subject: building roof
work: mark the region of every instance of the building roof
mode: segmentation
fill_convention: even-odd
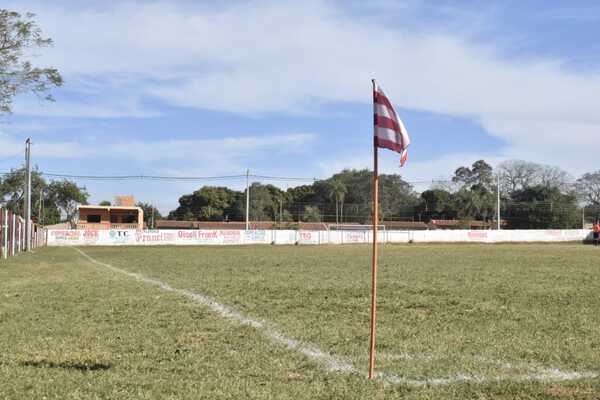
[[[110,206],[90,205],[80,205],[79,204],[78,209],[99,209],[106,210],[110,211],[111,209],[120,210],[135,210],[137,211],[142,209],[140,207],[132,206]]]

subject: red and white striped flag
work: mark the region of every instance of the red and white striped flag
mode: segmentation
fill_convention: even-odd
[[[382,148],[386,148],[400,153],[400,166],[404,166],[408,156],[407,149],[410,143],[410,139],[406,130],[401,120],[394,109],[390,101],[379,86],[374,81],[374,90],[373,94],[374,108],[374,136],[375,146]]]

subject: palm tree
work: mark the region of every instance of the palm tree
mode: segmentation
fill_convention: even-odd
[[[334,199],[336,207],[336,224],[339,224],[340,216],[340,202],[343,206],[343,203],[347,189],[345,185],[339,180],[334,179],[329,182],[329,195],[330,199]]]

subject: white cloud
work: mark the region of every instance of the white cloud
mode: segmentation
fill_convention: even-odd
[[[15,157],[20,154],[24,154],[24,146],[25,146],[23,142],[19,142],[13,138],[1,132],[0,133],[0,156],[6,159],[10,158]]]
[[[98,149],[89,148],[81,143],[73,141],[54,141],[40,140],[32,139],[32,156],[36,157],[51,158],[86,158],[100,153]],[[11,158],[15,157],[15,161],[19,162],[17,157],[24,154],[25,148],[25,136],[17,138],[13,136],[0,132],[0,157]]]
[[[261,136],[227,137],[215,139],[177,139],[146,141],[131,141],[121,142],[111,139],[110,144],[104,143],[99,145],[93,141],[63,141],[33,140],[36,157],[59,158],[83,158],[122,159],[144,163],[154,163],[154,171],[159,170],[177,172],[176,167],[165,167],[165,165],[185,165],[188,170],[202,166],[205,173],[199,173],[200,176],[206,175],[206,169],[214,170],[219,167],[223,167],[227,170],[241,170],[242,167],[230,168],[239,162],[256,159],[267,154],[285,155],[305,152],[317,139],[316,135],[311,133],[293,133],[287,134]],[[0,132],[0,156],[11,156],[23,153],[24,142]],[[181,175],[179,172],[172,175]]]
[[[72,79],[90,76],[103,76],[119,91],[120,82],[126,82],[128,93],[134,96],[153,96],[175,105],[231,111],[248,114],[268,112],[302,112],[324,101],[370,102],[370,77],[377,77],[388,93],[403,107],[471,118],[478,121],[492,135],[506,142],[507,146],[498,152],[507,157],[517,157],[559,165],[576,173],[591,169],[590,160],[596,160],[600,116],[596,110],[600,97],[600,73],[569,72],[558,59],[509,59],[492,43],[477,43],[459,34],[432,28],[415,31],[381,24],[370,17],[348,15],[331,3],[322,1],[292,2],[235,2],[216,8],[160,2],[117,3],[100,10],[33,6],[44,29],[56,42],[55,48],[45,53],[44,60],[58,66]],[[93,109],[89,114],[109,115]]]
[[[116,144],[103,151],[104,154],[109,154],[113,157],[121,157],[125,156],[133,160],[144,161],[191,160],[207,165],[223,161],[231,162],[235,160],[254,158],[265,152],[272,152],[276,151],[281,154],[293,153],[303,151],[316,140],[316,135],[309,133],[296,133],[279,135],[240,137],[227,137],[215,139],[195,139],[185,140],[179,139],[155,141],[129,141],[125,144]]]
[[[93,118],[109,118],[132,117],[142,118],[159,116],[160,112],[143,109],[136,101],[119,99],[112,101],[107,101],[103,99],[92,104],[81,102],[66,101],[62,100],[54,102],[45,101],[29,97],[15,101],[13,108],[14,113],[23,116],[60,117]]]

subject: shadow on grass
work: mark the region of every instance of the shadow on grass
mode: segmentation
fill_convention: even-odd
[[[90,362],[68,362],[70,361],[59,362],[59,363],[47,360],[41,360],[39,361],[23,361],[19,363],[22,366],[28,367],[45,368],[57,368],[71,370],[75,370],[84,372],[95,371],[102,371],[110,369],[112,367],[110,364]]]

